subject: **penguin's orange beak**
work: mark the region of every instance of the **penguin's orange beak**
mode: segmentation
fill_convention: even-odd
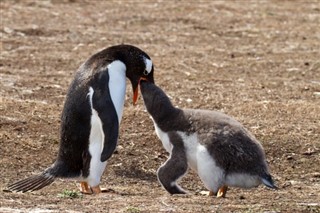
[[[133,100],[133,104],[135,105],[138,99],[138,94],[140,83],[141,79],[142,80],[148,81],[147,78],[143,77],[140,77],[137,87],[134,89]]]

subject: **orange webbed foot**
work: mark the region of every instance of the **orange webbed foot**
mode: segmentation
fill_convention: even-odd
[[[217,194],[217,198],[219,198],[223,197],[223,199],[226,195],[226,191],[227,193],[228,186],[225,185],[223,186],[219,189]]]
[[[89,194],[89,195],[93,194],[97,194],[102,193],[110,192],[114,191],[112,189],[104,188],[100,188],[100,186],[99,185],[92,187],[89,186],[87,182],[80,182],[80,192],[84,194]]]
[[[80,192],[84,194],[93,194],[93,192],[89,186],[88,186],[87,182],[80,182]]]

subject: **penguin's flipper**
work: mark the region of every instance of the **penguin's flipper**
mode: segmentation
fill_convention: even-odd
[[[101,155],[101,161],[104,162],[110,158],[116,148],[119,132],[119,128],[118,119],[117,117],[113,118],[109,116],[108,122],[104,123],[103,126],[103,130],[105,134],[104,144],[103,149]]]
[[[119,122],[117,112],[113,103],[110,93],[108,85],[109,80],[109,76],[108,72],[101,72],[97,77],[97,87],[92,89],[94,90],[92,101],[92,106],[97,112],[100,119],[102,123],[102,128],[104,135],[104,141],[103,148],[101,154],[101,161],[104,162],[110,158],[114,151],[116,147],[119,133]]]
[[[169,137],[170,141],[173,146],[170,157],[169,158],[158,170],[157,175],[158,173],[158,179],[164,188],[171,194],[184,194],[187,192],[181,188],[176,182],[185,175],[186,171],[187,173],[188,165],[187,158],[185,152],[182,139],[181,138],[177,133],[169,133]]]

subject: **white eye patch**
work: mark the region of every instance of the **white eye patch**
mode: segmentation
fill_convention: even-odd
[[[150,74],[150,73],[152,69],[152,65],[153,65],[151,60],[146,58],[144,58],[145,63],[146,67],[145,72],[144,70],[144,75],[146,75]]]

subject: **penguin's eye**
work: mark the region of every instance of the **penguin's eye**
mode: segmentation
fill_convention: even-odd
[[[146,76],[150,73],[146,70],[144,70],[143,74]]]

